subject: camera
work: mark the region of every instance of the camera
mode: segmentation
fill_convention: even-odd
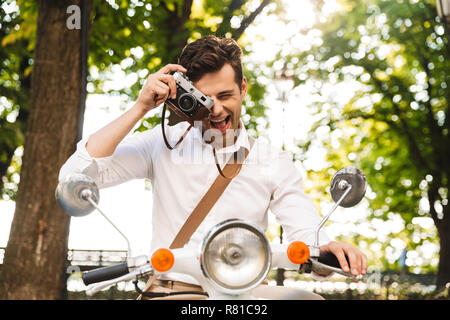
[[[204,94],[196,88],[194,86],[183,73],[177,71],[172,73],[174,79],[176,83],[176,98],[174,99],[168,98],[166,101],[167,105],[181,117],[188,121],[200,120],[212,109],[214,102],[210,97]]]

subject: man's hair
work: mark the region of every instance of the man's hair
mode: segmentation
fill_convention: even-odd
[[[179,64],[186,68],[188,70],[186,74],[192,82],[198,81],[204,74],[219,71],[227,62],[231,65],[235,73],[235,80],[240,90],[243,77],[241,58],[242,56],[242,50],[233,38],[220,38],[213,35],[207,35],[186,45],[183,49],[179,59]]]

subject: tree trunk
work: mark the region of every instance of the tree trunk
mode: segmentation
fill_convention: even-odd
[[[438,182],[443,180],[439,173],[433,173],[433,180],[430,184],[427,192],[430,209],[430,214],[437,229],[440,243],[439,262],[436,284],[437,288],[443,288],[448,283],[450,283],[450,218],[449,205],[447,204],[443,205],[443,210],[441,218],[437,212],[434,204],[438,200],[440,200],[442,204],[442,199],[439,194],[439,189],[444,188],[448,189],[448,185],[443,185]]]
[[[437,288],[441,288],[445,287],[447,283],[450,283],[450,245],[449,247],[450,241],[450,232],[449,223],[445,223],[446,228],[442,228],[442,230],[439,230],[440,240],[440,256],[438,272],[437,279]]]
[[[70,220],[59,207],[55,199],[55,189],[57,185],[59,169],[74,150],[78,137],[78,127],[82,114],[81,43],[79,29],[70,30],[65,23],[70,15],[66,11],[70,5],[77,5],[81,8],[82,0],[56,1],[38,0],[38,16],[35,55],[32,77],[30,111],[27,123],[21,173],[15,212],[0,278],[0,299],[61,299],[65,290],[66,255]]]
[[[450,284],[450,225],[450,221],[448,211],[444,213],[443,219],[438,221],[436,224],[439,236],[440,244],[439,262],[438,269],[437,280],[436,284],[438,288],[444,288],[448,282]]]

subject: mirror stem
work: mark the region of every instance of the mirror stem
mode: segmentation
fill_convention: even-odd
[[[345,190],[341,197],[339,199],[334,205],[330,211],[321,221],[316,227],[315,230],[315,240],[312,252],[311,253],[311,257],[317,257],[320,255],[319,238],[319,233],[321,229],[330,216],[344,199],[350,191],[352,187],[349,183],[344,180],[340,182],[340,188]]]
[[[112,221],[108,218],[106,214],[104,214],[94,200],[93,202],[91,195],[92,195],[90,189],[86,189],[82,191],[82,195],[83,199],[84,199],[91,203],[91,205],[95,207],[98,211],[121,235],[125,240],[127,244],[128,249],[127,258],[131,256],[131,248],[130,243],[128,239]]]

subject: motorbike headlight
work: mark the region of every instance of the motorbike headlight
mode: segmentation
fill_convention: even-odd
[[[223,292],[230,294],[238,294],[255,287],[263,281],[269,272],[271,264],[271,252],[269,243],[265,235],[256,227],[251,224],[237,219],[225,221],[217,225],[208,233],[203,242],[201,252],[201,266],[204,274],[216,288]]]

